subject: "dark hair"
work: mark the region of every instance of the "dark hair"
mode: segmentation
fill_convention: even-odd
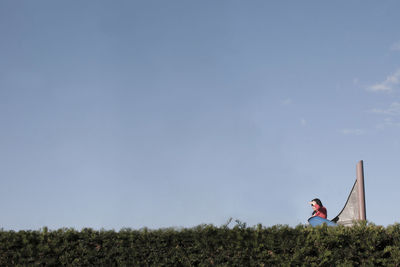
[[[323,205],[320,199],[316,198],[311,201],[315,201],[317,205],[320,205],[318,206],[323,207]],[[318,211],[316,211],[314,210],[312,214],[313,215]]]
[[[320,199],[316,198],[311,201],[315,201],[320,207],[323,207],[323,205]]]

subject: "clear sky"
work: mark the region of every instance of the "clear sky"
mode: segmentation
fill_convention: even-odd
[[[53,229],[64,227],[105,229],[138,228],[190,227],[202,224],[222,225],[231,217],[251,226],[260,223],[266,226],[285,224],[292,226],[306,222],[312,211],[308,202],[318,196],[328,210],[328,218],[333,218],[342,208],[355,179],[357,162],[364,159],[367,214],[368,221],[385,226],[400,221],[399,203],[400,113],[400,2],[396,0],[380,1],[361,0],[347,1],[239,1],[235,0],[205,1],[169,0],[105,1],[1,0],[0,5],[0,225],[5,229],[36,229],[46,226]]]

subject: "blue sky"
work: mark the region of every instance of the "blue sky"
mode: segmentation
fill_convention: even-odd
[[[333,218],[341,209],[354,182],[357,162],[364,159],[367,213],[368,220],[381,225],[389,225],[399,221],[400,213],[396,213],[396,203],[400,202],[398,169],[400,145],[400,3],[396,1],[172,1],[16,1],[0,1],[0,198],[1,226],[5,229],[36,229],[45,226],[55,229],[62,227],[119,229],[123,227],[139,228],[190,227],[205,223],[222,225],[231,217],[251,225],[298,224],[306,222],[312,211],[307,202],[318,196],[328,210],[328,217]]]

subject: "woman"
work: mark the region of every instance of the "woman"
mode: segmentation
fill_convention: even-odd
[[[317,198],[313,199],[312,201],[308,203],[311,204],[313,210],[312,217],[318,216],[323,218],[326,219],[327,219],[327,210],[322,204],[321,200]]]

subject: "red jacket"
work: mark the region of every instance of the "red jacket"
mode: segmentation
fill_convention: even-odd
[[[322,207],[317,204],[315,204],[314,206],[316,209],[316,213],[312,216],[317,216],[327,219],[327,212],[326,208],[322,206]]]

